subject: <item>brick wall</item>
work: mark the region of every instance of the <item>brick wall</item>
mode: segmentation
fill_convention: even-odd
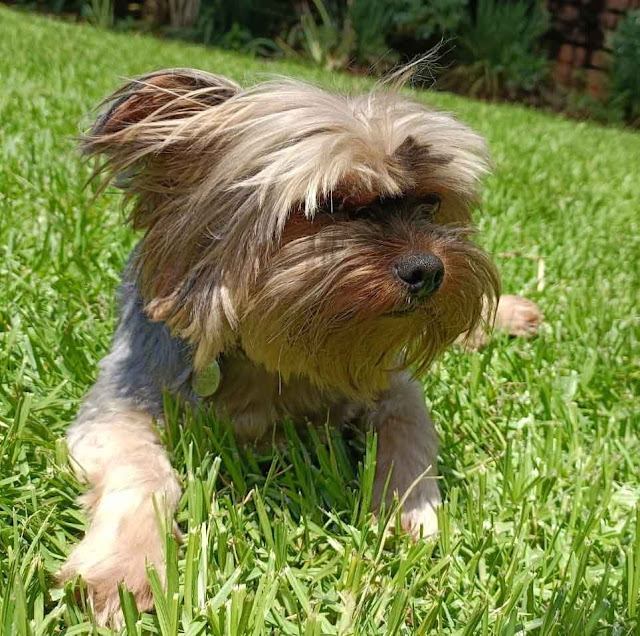
[[[552,56],[556,61],[554,67],[554,76],[559,83],[568,87],[585,88],[592,97],[600,99],[607,95],[608,71],[611,62],[610,35],[615,29],[619,21],[627,12],[640,6],[640,0],[546,0],[551,22],[551,28],[549,36]]]

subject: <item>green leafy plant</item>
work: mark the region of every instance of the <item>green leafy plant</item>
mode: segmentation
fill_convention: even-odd
[[[614,96],[604,101],[596,99],[585,93],[581,93],[576,95],[571,96],[566,112],[576,118],[588,119],[597,121],[604,124],[613,125],[624,125],[625,118],[624,101],[618,96]]]
[[[279,15],[277,1],[269,4],[275,15],[269,13],[265,14],[265,19],[261,20],[265,8],[256,0],[202,0],[198,15],[192,24],[179,27],[168,27],[164,32],[171,37],[179,38],[262,56],[272,55],[279,52],[274,40],[264,35],[274,28],[273,24]]]
[[[397,31],[396,35],[405,38],[412,38],[419,41],[428,42],[434,38],[438,38],[458,35],[461,28],[468,18],[468,0],[399,0],[394,6],[393,21]]]
[[[622,102],[626,117],[630,122],[636,125],[640,124],[640,11],[635,11],[628,14],[620,24],[612,39],[612,46],[614,57],[612,72],[612,97],[616,97]]]
[[[356,37],[354,45],[354,54],[356,62],[363,64],[379,63],[385,60],[387,65],[395,63],[396,58],[390,50],[386,40],[393,27],[393,5],[383,0],[351,0],[348,4],[348,17],[352,24]]]
[[[177,28],[189,27],[195,23],[198,18],[200,12],[201,6],[200,0],[168,0],[169,13],[170,23],[172,27]]]
[[[493,99],[500,97],[514,97],[523,92],[531,92],[542,83],[548,72],[548,62],[546,57],[539,49],[541,39],[548,29],[547,15],[537,0],[518,0],[514,2],[504,3],[497,0],[479,0],[475,19],[464,29],[459,41],[461,64],[447,74],[444,79],[443,85],[477,96]]]
[[[113,0],[90,0],[83,6],[83,15],[92,25],[104,28],[108,28],[114,25],[114,5]]]
[[[277,40],[282,52],[293,57],[300,55],[299,50],[314,63],[328,70],[343,68],[354,62],[361,65],[378,64],[382,62],[387,65],[393,64],[398,58],[390,52],[386,38],[393,26],[393,16],[390,4],[376,0],[348,0],[345,7],[333,7],[321,0],[312,0],[312,6],[306,3],[302,6],[299,23],[292,28],[286,37]]]
[[[346,66],[349,61],[349,56],[355,40],[355,34],[350,21],[346,20],[341,24],[330,16],[329,12],[322,0],[313,0],[319,19],[316,19],[309,6],[305,4],[301,13],[299,29],[301,43],[307,56],[316,64],[330,70]]]

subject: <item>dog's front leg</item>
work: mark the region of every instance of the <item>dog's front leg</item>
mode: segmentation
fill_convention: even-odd
[[[437,482],[437,457],[438,445],[436,433],[426,408],[423,391],[419,383],[405,373],[397,373],[391,378],[390,387],[381,397],[371,415],[371,423],[377,431],[378,441],[377,464],[373,495],[374,508],[378,508],[382,500],[385,482],[390,470],[391,476],[386,496],[387,503],[391,504],[395,495],[401,498],[410,490],[404,502],[401,518],[401,526],[416,538],[437,534],[437,509],[442,502]]]
[[[152,416],[121,401],[109,403],[93,402],[90,395],[88,401],[68,435],[68,445],[79,474],[88,481],[90,489],[81,500],[91,518],[91,524],[84,538],[75,548],[60,572],[60,577],[63,581],[80,574],[85,581],[98,623],[120,625],[121,617],[117,585],[122,582],[133,592],[139,609],[149,609],[152,605],[152,598],[146,575],[146,562],[154,563],[160,576],[164,577],[164,540],[157,515],[165,516],[170,525],[180,496],[180,487],[176,476],[153,428]]]

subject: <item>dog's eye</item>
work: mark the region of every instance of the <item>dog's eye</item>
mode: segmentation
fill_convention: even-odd
[[[418,207],[418,211],[423,215],[433,217],[439,211],[441,203],[441,198],[436,194],[428,194],[420,199]]]
[[[352,209],[347,212],[348,220],[370,220],[374,214],[372,208],[362,207],[356,209]]]

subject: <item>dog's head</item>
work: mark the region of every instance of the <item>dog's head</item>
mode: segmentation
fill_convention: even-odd
[[[133,198],[133,227],[146,230],[139,253],[140,286],[150,318],[163,321],[194,346],[196,368],[202,368],[226,349],[239,346],[254,361],[286,376],[303,373],[316,383],[367,399],[384,387],[389,370],[410,365],[422,370],[461,333],[473,329],[482,316],[483,304],[498,296],[498,275],[487,255],[470,241],[470,209],[477,198],[478,179],[487,169],[484,140],[449,115],[432,111],[390,89],[380,89],[358,97],[339,96],[293,80],[270,81],[245,90],[229,80],[197,71],[174,70],[158,72],[129,83],[108,99],[110,106],[84,139],[85,151],[107,157],[100,168]]]

